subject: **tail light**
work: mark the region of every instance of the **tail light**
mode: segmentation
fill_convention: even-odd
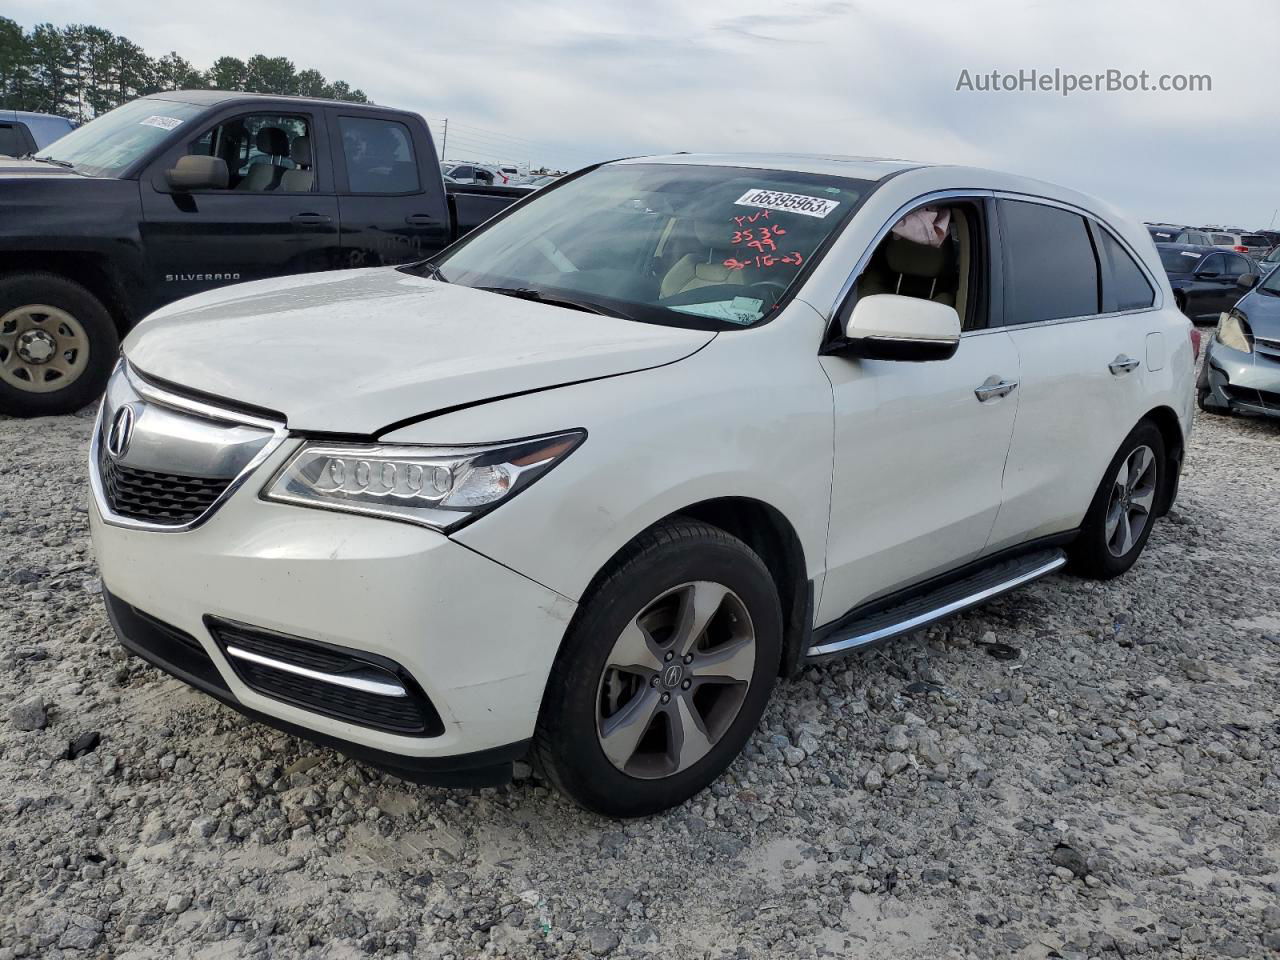
[[[1201,344],[1201,331],[1193,324],[1190,329],[1190,340],[1193,352],[1193,366],[1199,357]]]
[[[1242,253],[1248,253],[1249,249],[1247,246],[1237,245],[1232,248],[1235,252]]]

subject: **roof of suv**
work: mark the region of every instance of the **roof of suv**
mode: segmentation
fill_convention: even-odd
[[[867,180],[879,180],[902,171],[930,165],[905,160],[823,154],[755,153],[678,153],[668,155],[635,157],[620,161],[624,163],[671,163],[793,171],[803,173],[838,176]]]

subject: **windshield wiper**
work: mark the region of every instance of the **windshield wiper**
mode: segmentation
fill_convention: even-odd
[[[551,295],[535,289],[519,287],[483,286],[476,289],[549,305],[560,306],[600,315],[629,320],[634,319],[622,312],[596,303]]]
[[[74,169],[74,164],[68,161],[58,159],[48,156],[37,156],[33,154],[29,154],[20,158],[24,160],[33,160],[39,162],[47,163],[68,169]]]
[[[428,259],[412,265],[412,269],[428,278],[447,283],[450,282],[443,274],[438,266]]]

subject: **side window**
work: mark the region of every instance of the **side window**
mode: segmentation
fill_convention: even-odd
[[[1095,226],[1095,234],[1101,238],[1102,250],[1110,266],[1110,280],[1104,291],[1105,296],[1104,309],[1109,310],[1130,310],[1151,307],[1154,303],[1154,291],[1139,266],[1115,237],[1103,227]]]
[[[1098,262],[1085,221],[1081,216],[1060,208],[1032,202],[1000,200],[1001,241],[1005,252],[1005,324],[1012,325],[1091,315],[1100,312],[1100,290]]]
[[[347,169],[349,188],[352,193],[377,194],[400,194],[416,192],[420,189],[417,164],[408,127],[400,122],[371,118],[338,117]]]
[[[1225,270],[1225,257],[1220,254],[1214,254],[1204,259],[1197,268],[1196,273],[1202,276],[1221,276]]]
[[[34,141],[31,137],[25,124],[14,122],[12,123],[0,123],[0,155],[16,157],[23,156],[35,149]]]
[[[1215,245],[1235,245],[1235,240],[1231,235],[1214,233],[1216,234],[1211,234],[1211,242]]]
[[[1225,256],[1225,264],[1224,275],[1228,277],[1237,277],[1254,271],[1253,265],[1249,261],[1242,257],[1236,256]]]
[[[988,326],[989,304],[987,293],[988,268],[986,234],[981,204],[967,201],[948,201],[944,204],[927,205],[912,211],[894,225],[876,249],[856,284],[856,297],[886,293],[932,300],[955,308],[961,319],[962,330],[979,329]]]
[[[304,116],[265,114],[249,114],[230,119],[205,132],[187,145],[189,154],[220,157],[226,162],[230,176],[228,189],[249,192],[309,192],[315,189],[310,120]]]

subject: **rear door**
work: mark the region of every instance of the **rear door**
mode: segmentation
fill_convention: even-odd
[[[991,552],[1039,537],[1069,531],[1080,524],[1108,465],[1124,438],[1147,411],[1146,373],[1163,368],[1165,352],[1175,346],[1163,342],[1154,282],[1128,247],[1104,226],[1074,210],[1031,198],[1005,197],[997,201],[1004,260],[1004,322],[1020,357],[1020,403],[1004,477],[1004,500],[987,549]]]
[[[0,155],[14,157],[21,157],[36,151],[37,147],[34,138],[24,122],[13,120],[0,120]]]
[[[449,243],[452,229],[443,183],[438,174],[434,149],[423,123],[408,124],[404,115],[368,113],[346,115],[339,109],[329,111],[336,135],[331,149],[335,166],[339,169],[341,241],[345,266],[366,267],[410,262],[428,257]]]
[[[1240,273],[1231,274],[1231,262],[1240,258],[1220,252],[1205,258],[1197,268],[1195,279],[1198,288],[1200,307],[1197,314],[1215,317],[1219,313],[1230,308],[1244,292],[1238,285],[1237,278]]]
[[[222,115],[158,158],[139,181],[144,219],[142,227],[151,277],[161,303],[232,283],[338,267],[338,208],[331,165],[325,160],[325,131],[320,112],[308,110],[246,110],[242,108]],[[230,178],[227,188],[174,193],[168,186],[164,175],[184,153],[219,157],[226,162]]]

